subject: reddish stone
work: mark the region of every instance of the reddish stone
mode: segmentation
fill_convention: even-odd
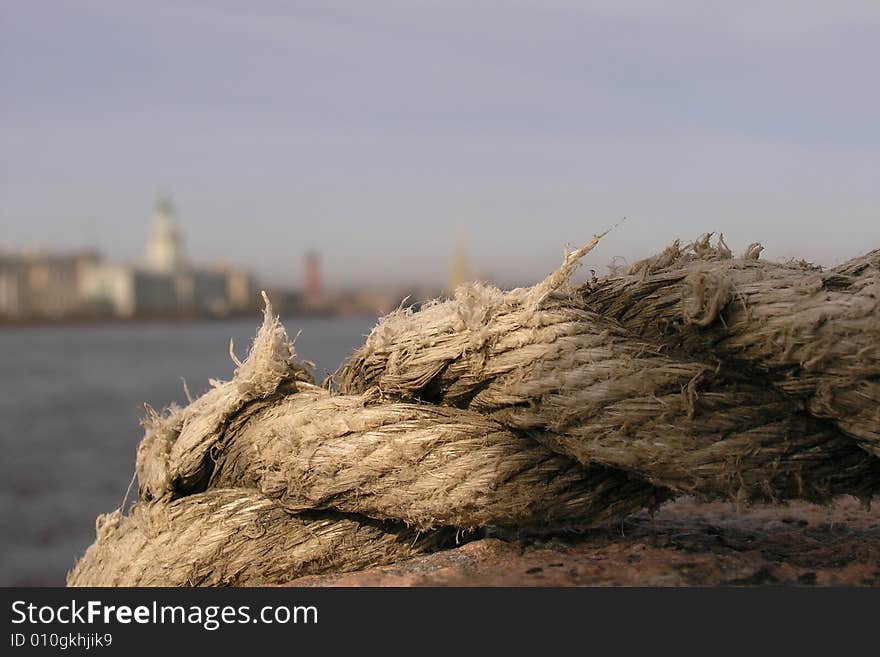
[[[826,508],[807,504],[754,508],[738,511],[731,504],[699,504],[687,499],[665,505],[652,517],[642,513],[619,524],[553,538],[508,540],[488,537],[451,550],[354,573],[304,577],[293,581],[290,586],[573,586],[590,585],[661,586],[718,585],[816,585],[865,586],[880,585],[880,515],[847,497]]]

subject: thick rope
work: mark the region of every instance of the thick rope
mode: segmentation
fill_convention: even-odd
[[[222,450],[211,486],[254,486],[268,496],[280,499],[287,510],[332,509],[362,514],[373,518],[399,520],[425,530],[449,525],[467,529],[492,525],[535,529],[580,527],[613,519],[667,499],[667,494],[626,473],[595,466],[586,468],[532,440],[513,434],[487,416],[440,406],[398,403],[373,405],[363,396],[332,395],[315,387],[290,396],[252,417],[239,431],[226,437],[230,444]]]
[[[534,288],[503,293],[489,286],[461,287],[454,298],[415,312],[404,310],[385,317],[340,373],[340,390],[351,393],[376,390],[388,398],[407,398],[462,407],[488,414],[506,425],[586,464],[600,463],[631,472],[659,486],[716,499],[777,500],[800,498],[821,501],[842,491],[868,497],[875,491],[878,463],[832,426],[801,413],[801,403],[737,370],[719,370],[718,364],[662,354],[658,346],[637,337],[612,320],[591,311],[565,290],[542,291],[540,307],[533,306]]]
[[[168,503],[137,503],[129,515],[123,517],[118,511],[97,519],[97,539],[67,578],[69,586],[257,586],[283,583],[301,575],[331,571],[344,572],[397,561],[455,544],[449,531],[422,535],[399,524],[387,524],[336,514],[289,514],[275,502],[254,491],[218,488]]]
[[[805,399],[807,410],[816,417],[829,418],[871,453],[880,454],[880,249],[826,272],[806,263],[773,264],[759,261],[754,247],[742,258],[733,258],[722,242],[712,247],[708,235],[690,245],[676,243],[659,256],[636,263],[631,267],[580,289],[585,305],[670,351],[692,355],[715,362],[726,362],[739,369],[753,368],[762,381],[769,380],[790,396]]]
[[[878,331],[876,252],[822,275],[803,265],[757,265],[758,245],[742,260],[733,260],[723,241],[712,247],[707,240],[672,249],[629,270],[573,291],[568,281],[578,261],[599,239],[569,255],[561,268],[537,286],[508,292],[477,284],[459,287],[453,299],[385,316],[338,375],[338,393],[314,385],[270,306],[250,353],[229,382],[214,382],[213,389],[186,407],[148,413],[137,460],[140,500],[126,516],[119,511],[99,519],[98,538],[68,578],[71,585],[205,585],[278,583],[306,574],[357,569],[448,546],[450,533],[484,527],[543,532],[575,529],[617,519],[685,492],[705,499],[826,501],[845,492],[869,501],[880,489],[880,463],[870,436],[877,431],[876,408],[852,407],[865,399],[841,393],[844,378],[849,390],[872,389],[877,342],[864,341]],[[786,316],[809,317],[821,297],[830,300],[825,323],[792,335],[784,350],[771,339]],[[827,345],[835,359],[802,360],[813,348],[808,337],[828,333],[846,344]],[[645,313],[666,311],[642,322],[629,306],[641,303]],[[817,401],[829,385],[834,391],[828,412]],[[684,293],[695,287],[699,269],[704,292],[695,300]],[[735,313],[736,300],[750,309],[751,325]],[[815,276],[833,289],[817,292]],[[610,304],[619,295],[630,295],[628,303]],[[793,286],[803,298],[790,303]],[[639,281],[653,280],[653,293]]]

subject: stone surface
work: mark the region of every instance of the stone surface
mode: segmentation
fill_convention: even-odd
[[[538,539],[485,538],[448,551],[354,573],[304,577],[293,581],[289,586],[571,586],[592,585],[657,586],[722,585],[815,585],[880,586],[880,512],[867,509],[851,498],[844,498],[828,508],[805,504],[738,510],[730,504],[699,504],[686,499],[665,505],[653,517],[642,513],[617,525],[598,528],[580,534]]]

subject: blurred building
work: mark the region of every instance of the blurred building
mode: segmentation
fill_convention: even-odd
[[[315,308],[320,307],[322,300],[322,287],[320,257],[315,250],[308,250],[305,256],[304,298],[305,304],[310,307]]]
[[[144,265],[140,267],[112,264],[97,266],[88,272],[82,281],[83,297],[95,312],[111,314],[122,317],[145,316],[199,315],[221,316],[251,310],[257,305],[256,285],[250,276],[240,270],[227,266],[201,267],[193,266],[187,259],[172,203],[167,199],[160,199],[156,207],[151,230],[145,249]]]
[[[177,227],[173,205],[169,198],[160,198],[157,204],[151,232],[146,245],[145,258],[146,267],[151,271],[162,274],[174,274],[182,271],[185,267],[185,260],[183,242]]]
[[[163,198],[157,205],[145,251],[144,264],[139,266],[103,261],[95,251],[60,254],[41,252],[0,253],[0,318],[13,320],[46,318],[53,319],[81,316],[109,316],[125,318],[157,316],[221,316],[241,312],[249,312],[259,307],[256,283],[247,273],[231,266],[194,266],[187,261],[171,202]]]
[[[42,251],[11,253],[0,253],[0,317],[11,319],[34,318],[58,318],[78,314],[83,306],[79,283],[84,273],[99,263],[99,255],[93,251],[87,250],[73,253],[53,253]]]
[[[88,315],[113,316],[127,318],[139,316],[157,316],[172,315],[178,313],[176,282],[172,277],[121,264],[104,263],[86,272],[81,282],[81,287],[84,310]]]
[[[20,258],[12,254],[0,254],[0,317],[16,317],[23,314],[25,307],[26,293],[25,284],[26,278],[22,273]]]
[[[470,268],[465,248],[462,242],[457,240],[453,253],[445,293],[450,296],[454,294],[455,290],[458,286],[471,280]]]

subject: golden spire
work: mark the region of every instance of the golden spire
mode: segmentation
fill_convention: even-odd
[[[446,293],[451,296],[458,286],[471,280],[469,264],[462,238],[457,238],[453,251]]]

